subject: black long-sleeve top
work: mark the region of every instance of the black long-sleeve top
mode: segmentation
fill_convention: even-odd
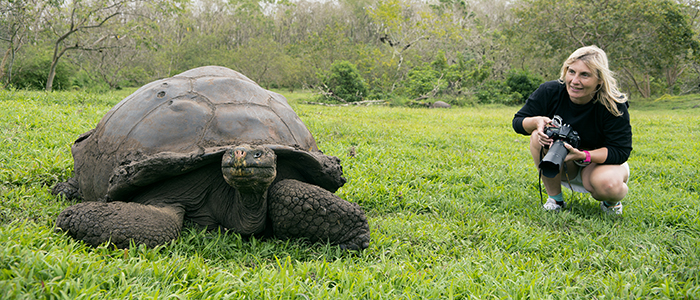
[[[623,114],[617,117],[610,113],[604,105],[594,99],[586,104],[580,105],[573,103],[570,99],[564,84],[557,81],[550,81],[542,84],[536,91],[531,94],[526,103],[515,115],[512,122],[512,126],[516,132],[525,135],[529,135],[522,125],[524,117],[543,116],[553,118],[555,114],[561,116],[563,124],[570,124],[573,130],[577,131],[581,141],[579,148],[583,150],[591,150],[605,147],[609,150],[604,164],[621,164],[627,161],[632,150],[632,134],[627,101],[623,104],[617,103],[617,108]]]

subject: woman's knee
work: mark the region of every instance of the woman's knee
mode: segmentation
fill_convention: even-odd
[[[539,142],[539,137],[536,135],[538,134],[531,134],[529,139],[530,147],[531,149],[535,148],[539,149],[541,146]]]
[[[538,164],[540,159],[541,151],[543,151],[542,147],[539,142],[539,139],[536,134],[532,134],[530,137],[530,141],[529,146],[531,154],[535,162],[535,164]]]
[[[623,177],[619,174],[612,172],[601,174],[591,174],[590,181],[590,185],[592,189],[591,193],[597,200],[621,200],[627,193],[628,189]]]

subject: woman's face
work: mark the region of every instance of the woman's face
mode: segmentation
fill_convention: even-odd
[[[577,60],[568,67],[565,79],[566,88],[570,98],[575,104],[585,104],[592,100],[593,96],[597,89],[597,86],[603,82],[598,79],[583,61]]]

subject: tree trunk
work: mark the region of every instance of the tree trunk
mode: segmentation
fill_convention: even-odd
[[[45,91],[51,92],[55,75],[55,72],[58,61],[55,57],[52,61],[52,62],[49,73],[47,79]]]
[[[645,89],[643,95],[643,97],[648,98],[651,96],[651,90],[650,79],[650,75],[647,73],[644,78],[645,78]]]
[[[11,43],[2,60],[2,62],[0,65],[0,79],[6,78],[3,85],[4,88],[8,87],[12,81],[13,70],[17,52],[22,46],[22,41],[20,40],[16,48],[14,44],[15,43]]]
[[[673,89],[676,83],[680,77],[683,73],[686,67],[685,66],[679,67],[678,65],[674,65],[670,67],[667,67],[665,71],[666,75],[667,87],[667,92],[672,95],[673,93]]]
[[[5,53],[0,64],[0,79],[4,79],[5,75],[5,67],[8,56],[9,57],[12,46],[5,52]],[[5,82],[9,83],[9,79]],[[3,85],[6,86],[7,84]]]
[[[47,77],[46,87],[45,91],[52,92],[53,82],[55,77],[57,65],[59,60],[62,56],[69,48],[65,48],[59,52],[59,48],[62,41],[69,35],[77,30],[73,30],[68,33],[62,36],[55,44],[54,53],[48,76]]]
[[[11,48],[10,60],[7,69],[7,84],[5,87],[10,86],[8,85],[12,82],[14,63],[16,58],[16,54],[19,49],[21,45],[19,47],[15,48]]]
[[[650,77],[647,73],[644,77],[644,82],[638,82],[633,73],[627,68],[623,68],[623,69],[629,78],[630,78],[638,92],[642,95],[643,98],[647,98],[650,97]]]

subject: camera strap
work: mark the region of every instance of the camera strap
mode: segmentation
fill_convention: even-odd
[[[538,188],[540,196],[541,203],[539,204],[543,207],[544,203],[542,192],[542,172],[541,168],[538,168]],[[539,153],[539,161],[541,162],[544,156],[543,151],[544,153],[544,146],[541,146]]]

